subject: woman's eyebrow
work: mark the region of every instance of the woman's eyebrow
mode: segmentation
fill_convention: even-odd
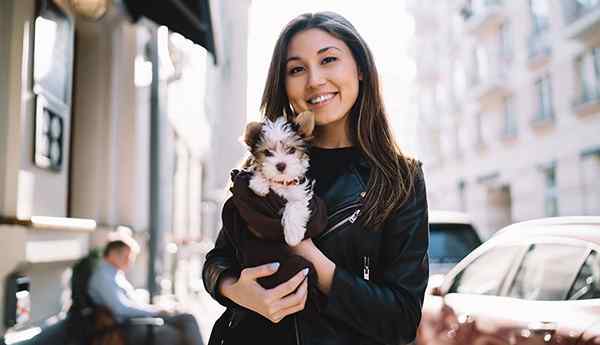
[[[333,46],[329,46],[327,47],[321,48],[317,53],[317,54],[321,54],[331,49],[335,49],[341,52],[343,51],[337,47]]]
[[[323,48],[322,48],[317,51],[317,55],[321,54],[331,49],[335,49],[341,52],[343,51],[339,48],[334,46],[328,46]],[[300,57],[296,56],[290,56],[292,57],[288,57],[286,61],[286,64],[294,60],[300,60]]]

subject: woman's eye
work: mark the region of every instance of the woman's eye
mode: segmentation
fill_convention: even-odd
[[[273,156],[273,153],[269,150],[265,150],[264,153],[265,156],[269,157]]]
[[[326,64],[337,60],[337,57],[336,57],[330,56],[332,57],[325,57],[322,61],[322,63]]]
[[[294,154],[296,151],[297,150],[293,147],[290,148],[286,151],[290,154]]]
[[[302,71],[304,69],[301,67],[294,67],[289,70],[289,74],[293,74],[291,75],[298,73]]]

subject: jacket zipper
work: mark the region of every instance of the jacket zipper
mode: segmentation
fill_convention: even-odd
[[[314,240],[318,241],[322,239],[333,231],[337,229],[343,225],[349,222],[352,224],[356,221],[361,211],[360,209],[356,209],[350,216],[343,219],[336,223],[328,229]],[[350,209],[361,206],[362,200],[365,196],[367,192],[360,192],[360,199],[361,201],[350,204],[339,209],[334,212],[328,217],[328,221],[330,221],[336,216]]]
[[[325,236],[329,234],[336,229],[349,222],[352,224],[356,221],[361,211],[357,209],[348,217],[342,220],[323,233],[315,239],[317,241],[321,239]],[[361,205],[359,201],[358,203],[353,203],[338,210],[337,210],[328,217],[328,221],[332,220],[336,216],[344,212],[345,211]],[[294,319],[296,345],[301,345],[300,333],[299,330],[297,317],[295,314]],[[361,192],[360,197],[361,201],[365,196],[366,192]]]
[[[332,232],[348,222],[352,224],[356,221],[360,213],[360,209],[358,209],[353,212],[353,214],[348,217],[345,218],[337,223],[331,227],[317,238],[317,240],[320,240],[328,235]]]
[[[355,202],[344,206],[333,213],[327,217],[329,222],[331,220],[334,218],[345,211],[354,207],[358,206],[360,204]]]
[[[370,257],[368,256],[363,256],[363,276],[364,280],[370,280]]]

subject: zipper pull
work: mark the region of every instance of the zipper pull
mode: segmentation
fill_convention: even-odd
[[[349,220],[350,223],[354,223],[357,219],[359,214],[360,214],[360,209],[359,209],[355,211],[348,220]]]
[[[360,193],[360,197],[363,198],[366,196],[366,191],[364,191]]]
[[[368,256],[364,256],[363,259],[363,278],[368,281],[370,278],[370,259]]]

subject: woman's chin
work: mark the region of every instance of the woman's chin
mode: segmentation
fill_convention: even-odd
[[[315,125],[318,126],[325,126],[345,121],[346,117],[347,116],[335,116],[327,115],[319,116],[318,113],[315,117]]]

